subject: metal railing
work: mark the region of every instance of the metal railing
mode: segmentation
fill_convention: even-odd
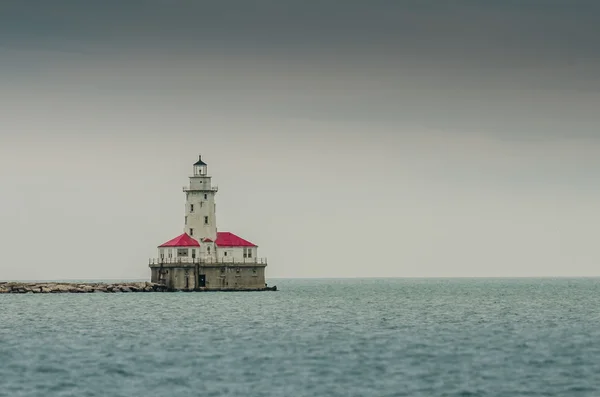
[[[192,188],[188,186],[183,186],[183,192],[198,191],[202,191],[217,192],[218,190],[218,186],[212,186],[208,188]]]
[[[208,257],[204,258],[180,257],[174,258],[149,258],[149,265],[174,264],[212,264],[246,264],[250,265],[255,264],[267,264],[267,258],[245,258],[241,259],[237,258],[212,258]]]

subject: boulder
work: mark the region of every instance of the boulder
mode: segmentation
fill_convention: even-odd
[[[52,290],[53,292],[57,292],[61,293],[70,292],[70,291],[72,288],[71,286],[63,284],[53,285]]]

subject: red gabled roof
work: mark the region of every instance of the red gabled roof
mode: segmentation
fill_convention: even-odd
[[[222,247],[257,247],[256,245],[232,233],[228,232],[218,232],[217,235],[216,245]]]
[[[183,233],[183,234],[159,246],[159,248],[162,247],[179,247],[200,246],[200,245],[197,240],[196,240],[191,237],[186,233]]]
[[[201,240],[204,242],[213,242],[213,240],[209,238],[205,238]]]

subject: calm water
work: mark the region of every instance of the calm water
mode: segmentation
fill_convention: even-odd
[[[275,292],[249,293],[192,293],[0,295],[0,396],[334,396],[600,396],[600,279],[440,280],[389,279],[385,280],[269,280],[282,290]]]

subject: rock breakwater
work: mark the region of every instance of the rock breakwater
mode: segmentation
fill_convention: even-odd
[[[47,283],[43,282],[39,283],[9,282],[0,282],[0,294],[7,293],[117,293],[140,292],[165,292],[170,290],[164,285],[155,283],[147,282],[113,283],[63,283],[53,282]]]

